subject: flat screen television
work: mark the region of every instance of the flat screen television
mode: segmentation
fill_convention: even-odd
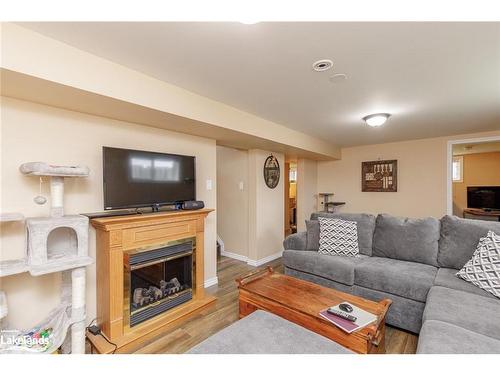
[[[500,210],[500,186],[479,186],[475,187],[467,187],[467,204],[468,208],[474,208],[496,210]]]
[[[157,210],[159,206],[174,204],[196,199],[195,166],[195,156],[189,156],[107,147],[103,147],[103,176],[104,206],[105,210],[124,208],[152,207]]]

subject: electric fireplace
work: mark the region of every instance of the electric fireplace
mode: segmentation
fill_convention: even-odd
[[[133,327],[192,299],[193,295],[193,255],[196,237],[169,242],[164,245],[136,249],[124,252],[124,326]]]

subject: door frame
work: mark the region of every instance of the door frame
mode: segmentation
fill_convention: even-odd
[[[491,136],[489,137],[471,138],[463,139],[449,140],[447,143],[447,169],[446,180],[447,186],[447,207],[446,211],[448,215],[453,215],[453,193],[452,170],[452,163],[453,157],[452,150],[454,145],[472,143],[481,143],[496,142],[500,141],[500,136]]]

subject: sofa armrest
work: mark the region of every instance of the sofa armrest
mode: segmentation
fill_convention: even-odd
[[[287,236],[283,242],[283,246],[285,250],[306,250],[307,238],[307,232],[300,232]]]

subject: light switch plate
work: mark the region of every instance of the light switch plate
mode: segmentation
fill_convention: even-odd
[[[239,190],[243,191],[244,189],[244,184],[241,180],[239,183]]]
[[[212,191],[212,180],[208,179],[207,181],[206,179],[206,190],[210,191],[211,189]]]

